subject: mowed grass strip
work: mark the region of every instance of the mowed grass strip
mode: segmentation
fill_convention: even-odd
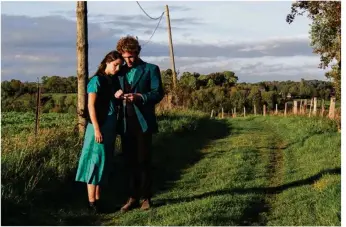
[[[157,207],[147,212],[135,210],[125,214],[115,213],[101,216],[101,223],[108,225],[340,225],[340,174],[340,135],[334,122],[325,119],[294,117],[282,118],[273,117],[251,117],[231,119],[219,122],[228,125],[229,129],[228,135],[210,141],[198,150],[199,160],[180,171],[180,176],[177,180],[167,182],[168,186],[157,193],[153,200]],[[189,148],[201,134],[186,135],[185,140],[174,139],[176,143]],[[174,151],[168,142],[166,149],[161,151],[169,155],[172,161],[175,153],[178,158],[182,152]],[[212,125],[217,123],[210,123],[205,127],[205,133],[214,133]],[[196,142],[203,143],[203,137]]]
[[[273,140],[273,134],[268,135],[265,124],[259,122],[255,125],[252,118],[244,119],[239,119],[219,121],[207,120],[198,132],[187,134],[179,138],[175,136],[174,141],[162,141],[163,147],[156,146],[156,155],[158,151],[168,156],[171,162],[186,162],[186,153],[194,153],[199,154],[199,160],[186,166],[180,173],[179,178],[173,182],[168,180],[163,190],[157,192],[153,200],[155,208],[147,212],[135,210],[125,214],[115,213],[103,216],[105,225],[260,225],[266,222],[263,215],[268,209],[268,204],[266,204],[264,191],[258,189],[267,187],[269,174],[267,170],[268,168],[271,148],[279,141]],[[174,168],[175,165],[160,166],[164,169],[157,169],[156,175],[164,178],[163,174],[169,172],[167,168]],[[207,140],[208,135],[218,135],[222,136]],[[181,150],[177,150],[173,143],[178,144]],[[227,130],[227,134],[220,132]],[[195,146],[196,150],[190,149]]]
[[[326,119],[316,118],[306,118],[296,117],[286,118],[272,117],[267,119],[278,129],[278,136],[284,137],[287,142],[287,146],[283,150],[284,162],[282,183],[271,191],[276,194],[275,198],[272,202],[272,206],[269,217],[267,217],[268,225],[308,225],[337,226],[341,225],[341,179],[340,175],[341,171],[341,134],[337,132],[337,126],[335,122]]]

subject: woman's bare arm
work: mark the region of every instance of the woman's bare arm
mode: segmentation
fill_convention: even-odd
[[[94,128],[95,134],[95,140],[100,143],[101,141],[102,143],[102,136],[100,130],[99,123],[96,114],[95,106],[97,95],[96,93],[89,93],[88,96],[88,107],[90,118]]]

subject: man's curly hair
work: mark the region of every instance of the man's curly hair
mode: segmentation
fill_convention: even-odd
[[[122,38],[118,41],[117,46],[117,51],[121,53],[128,52],[134,52],[138,54],[139,54],[141,50],[141,46],[140,46],[138,41],[135,37],[131,36],[128,35],[128,36]]]

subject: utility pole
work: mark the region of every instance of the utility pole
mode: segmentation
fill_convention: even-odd
[[[78,104],[77,108],[79,131],[79,135],[83,136],[85,131],[86,125],[86,119],[84,114],[87,110],[87,99],[86,92],[88,76],[88,37],[87,14],[87,1],[77,1],[76,15],[77,19],[77,44],[76,42],[77,50],[77,69],[78,91]]]
[[[166,13],[167,19],[168,33],[169,37],[170,55],[172,68],[173,84],[173,88],[176,89],[176,81],[177,79],[175,67],[174,54],[172,41],[171,28],[170,22],[169,9],[167,4],[166,7]]]

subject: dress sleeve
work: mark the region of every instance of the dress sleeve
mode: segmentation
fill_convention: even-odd
[[[93,76],[93,77],[89,82],[87,86],[87,93],[97,93],[99,90],[100,86],[100,82],[98,76]]]

